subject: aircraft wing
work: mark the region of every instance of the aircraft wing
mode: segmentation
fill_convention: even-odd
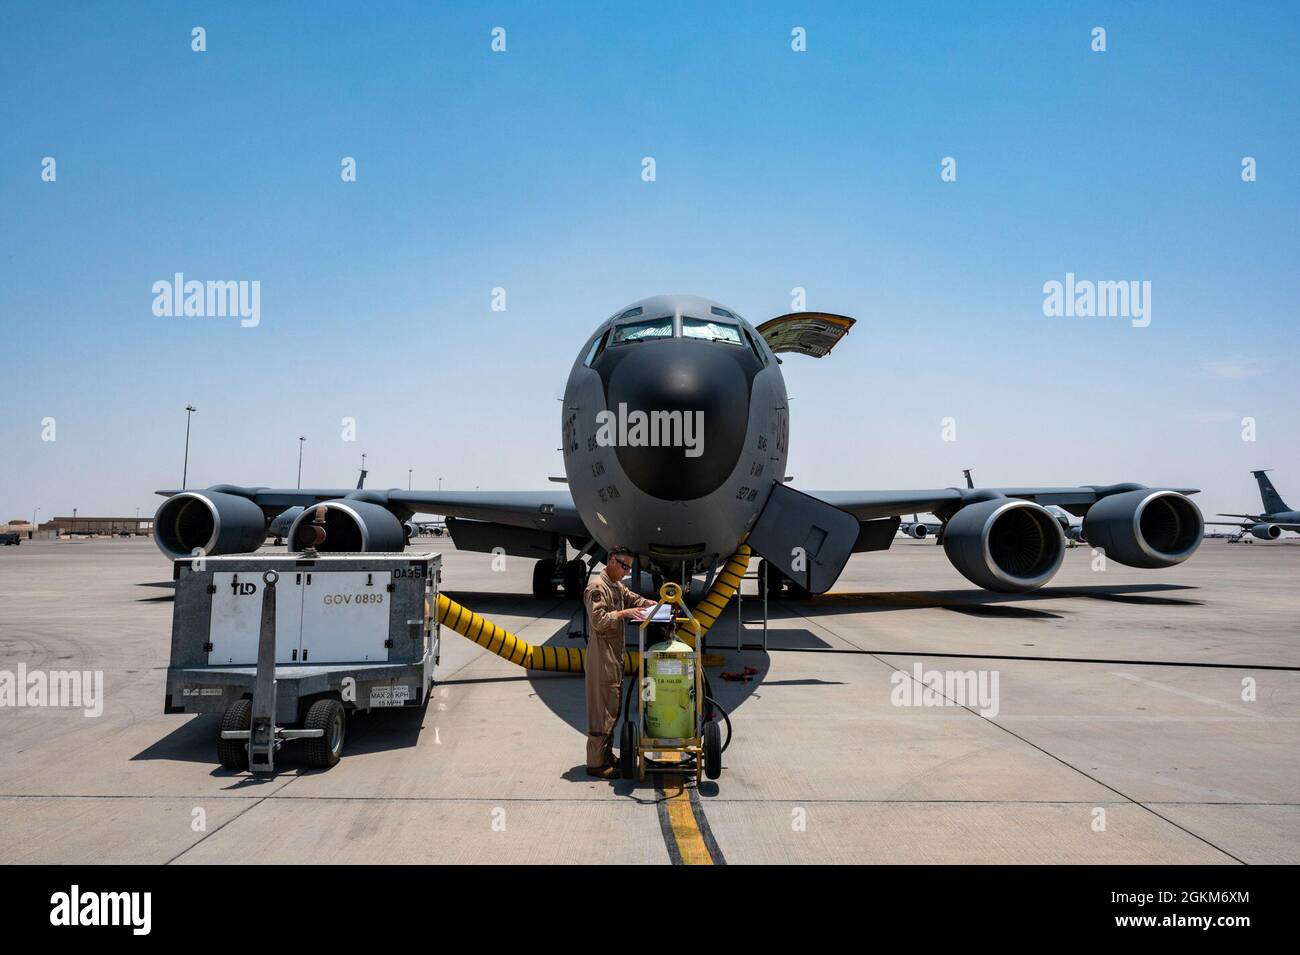
[[[1042,505],[1056,505],[1079,515],[1103,496],[1123,491],[1140,489],[1141,485],[1111,485],[1105,486],[1052,487],[965,488],[864,491],[807,491],[809,495],[847,512],[862,521],[927,512],[946,518],[945,510],[956,510],[966,500],[991,493],[1013,498],[1026,499]],[[1196,494],[1198,489],[1172,488],[1182,494]]]
[[[412,491],[396,489],[387,492],[389,502],[409,507],[418,513],[435,514],[503,524],[518,527],[543,529],[574,536],[590,536],[581,520],[568,490],[526,491],[484,491],[462,492],[440,491]]]
[[[507,525],[515,527],[545,530],[572,536],[589,536],[567,489],[531,492],[493,491],[430,491],[395,489],[316,488],[304,489],[288,489],[218,485],[208,489],[248,498],[268,512],[298,506],[309,506],[329,500],[348,499],[365,501],[385,506],[404,519],[416,513],[428,513]],[[176,494],[178,490],[159,490],[158,495],[169,496]]]

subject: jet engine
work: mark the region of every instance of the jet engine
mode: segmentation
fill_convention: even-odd
[[[207,556],[252,552],[265,542],[267,525],[265,515],[259,506],[247,498],[217,491],[182,491],[168,498],[157,511],[154,520],[154,538],[158,547],[172,559],[191,557],[198,551]]]
[[[380,505],[357,500],[339,499],[308,507],[295,520],[289,532],[288,545],[291,551],[300,551],[311,545],[319,552],[339,553],[344,552],[399,552],[405,550],[406,540],[405,526],[397,517]]]
[[[1258,539],[1265,540],[1275,540],[1279,538],[1282,532],[1282,528],[1275,524],[1260,523],[1251,526],[1249,530],[1252,535]]]
[[[925,539],[928,534],[928,527],[924,524],[916,523],[914,524],[901,524],[900,529],[904,535],[914,539]]]
[[[1090,507],[1083,521],[1084,535],[1091,545],[1103,549],[1107,557],[1127,566],[1143,568],[1164,568],[1180,563],[1192,555],[1200,545],[1204,526],[1199,508],[1187,497],[1175,491],[1142,488],[1104,497]]]
[[[942,544],[949,559],[956,569],[972,582],[988,590],[1007,593],[1029,592],[1043,585],[1059,570],[1064,556],[1065,542],[1058,520],[1041,505],[1020,499],[994,498],[964,506],[946,524]]]

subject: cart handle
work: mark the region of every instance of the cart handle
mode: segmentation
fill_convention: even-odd
[[[672,605],[678,607],[689,622],[698,646],[702,631],[701,625],[685,603],[682,586],[674,582],[665,582],[661,587],[659,593],[659,600],[640,624],[639,631],[643,634],[657,612],[663,605]]]

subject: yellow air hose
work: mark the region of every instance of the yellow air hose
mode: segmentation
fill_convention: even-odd
[[[741,543],[716,577],[709,591],[693,610],[703,636],[707,633],[740,587],[743,576],[747,572],[751,557],[751,550],[747,544]],[[684,621],[676,629],[676,638],[695,647],[694,633]]]
[[[531,670],[573,673],[584,673],[585,649],[574,647],[531,644],[439,592],[436,609],[436,619],[466,638],[512,663]],[[703,600],[694,610],[702,632],[706,634],[737,590],[750,561],[750,548],[742,543],[736,552],[727,562]],[[626,675],[637,671],[638,653],[631,651],[623,651],[623,670]],[[685,623],[677,629],[676,637],[694,647],[694,635]]]

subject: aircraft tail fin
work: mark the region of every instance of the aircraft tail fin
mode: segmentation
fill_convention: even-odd
[[[1260,490],[1264,513],[1267,514],[1284,511],[1289,511],[1290,509],[1280,496],[1267,476],[1265,470],[1251,471],[1256,479]]]

